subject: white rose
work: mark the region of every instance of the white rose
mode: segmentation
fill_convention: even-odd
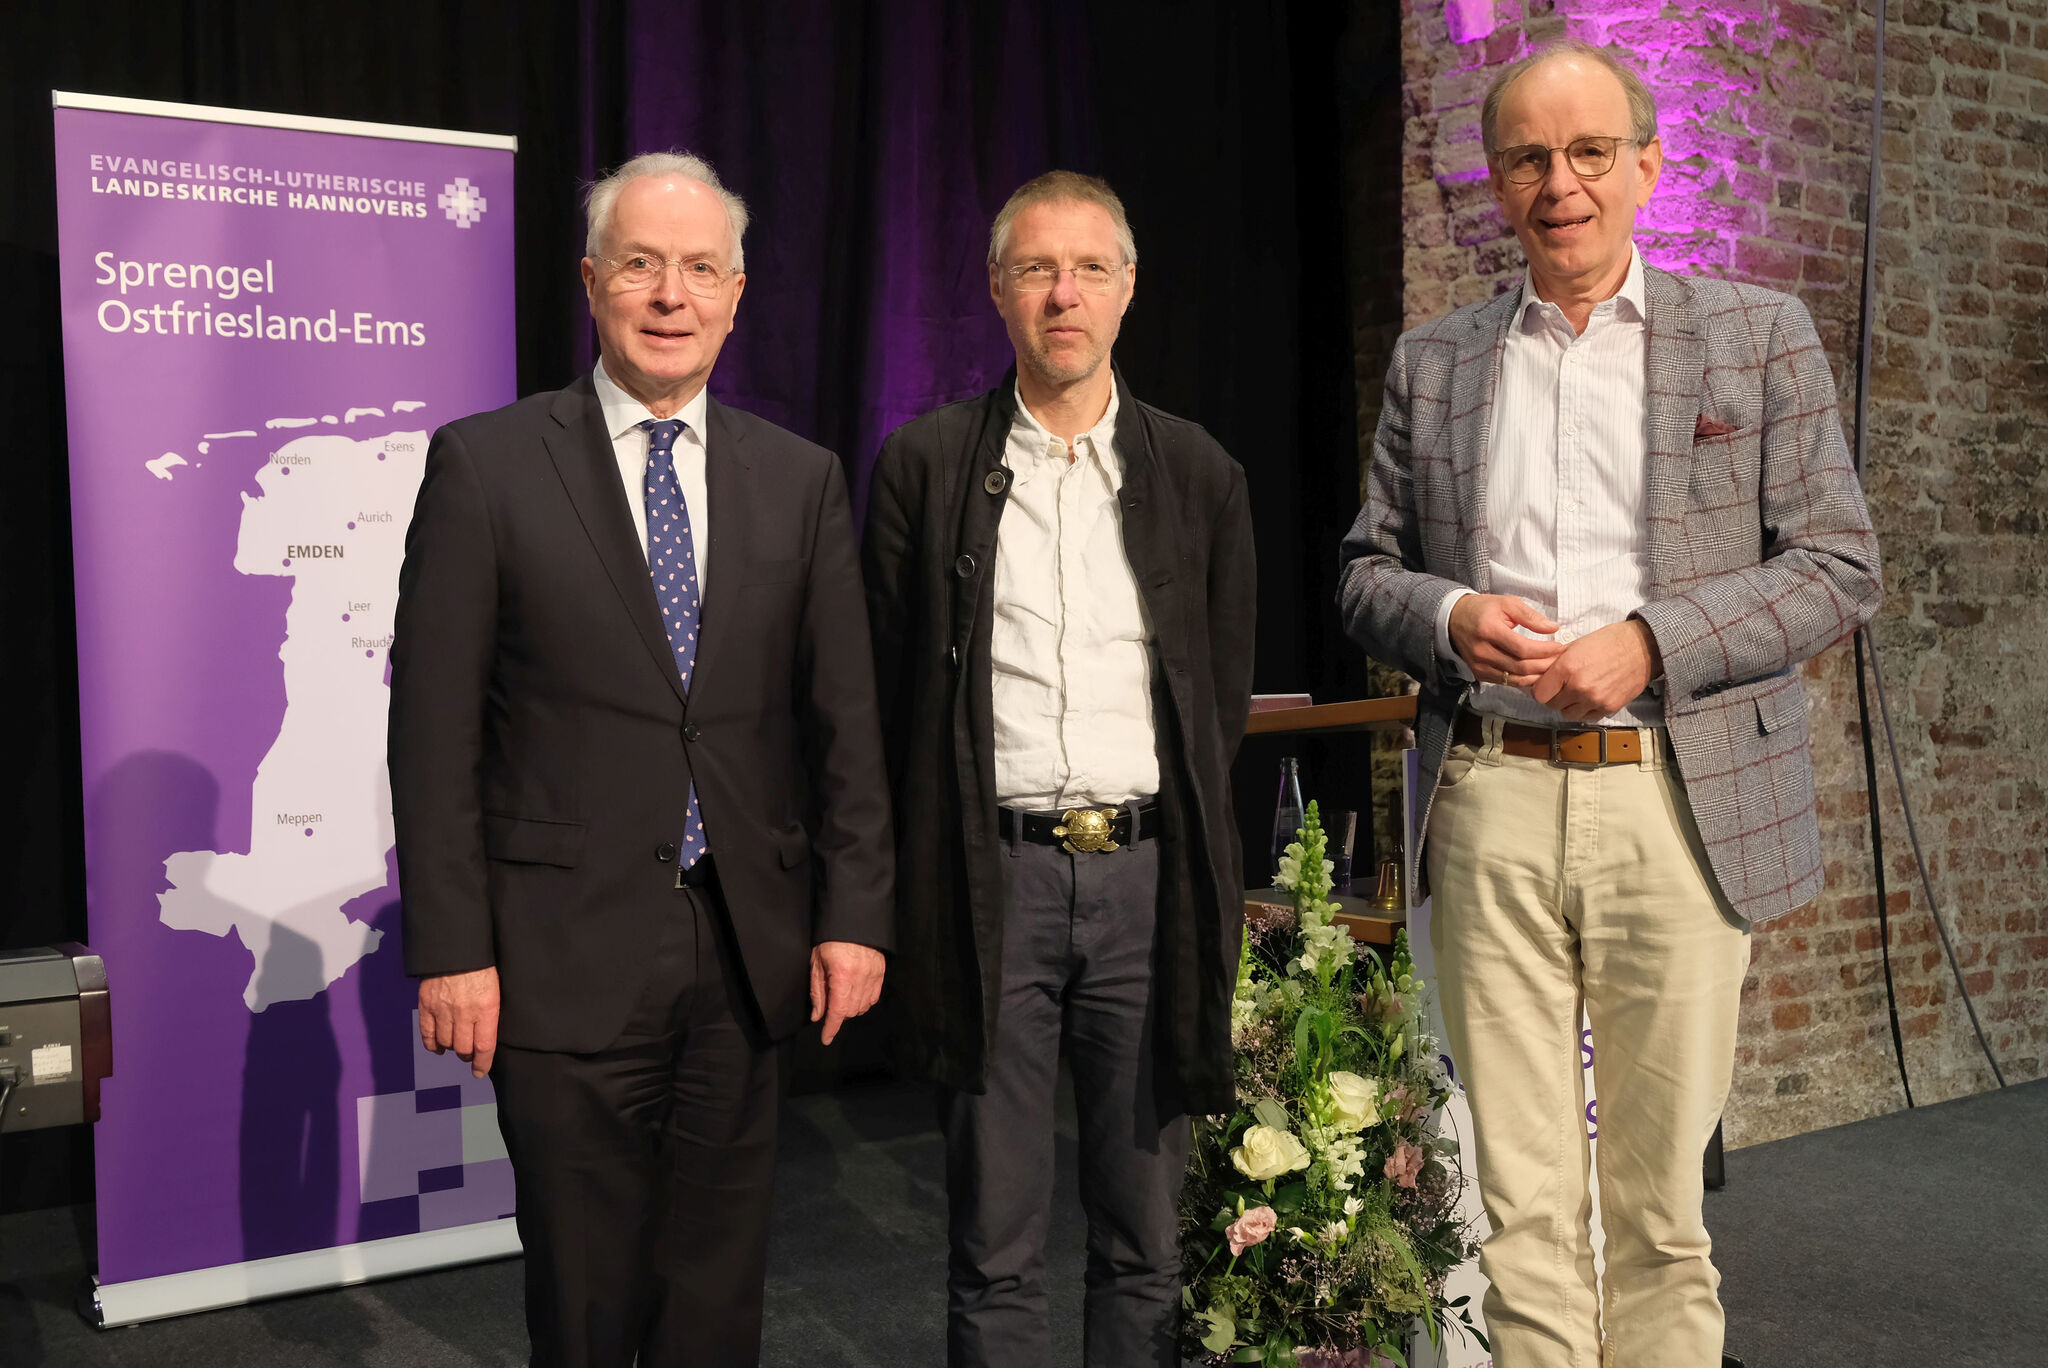
[[[1378,1107],[1380,1092],[1378,1081],[1361,1077],[1352,1072],[1338,1070],[1331,1073],[1328,1079],[1334,1122],[1343,1129],[1356,1132],[1380,1122]]]
[[[1291,1132],[1254,1124],[1244,1132],[1239,1146],[1231,1151],[1232,1164],[1243,1174],[1254,1181],[1265,1181],[1309,1166],[1310,1157],[1306,1149]]]

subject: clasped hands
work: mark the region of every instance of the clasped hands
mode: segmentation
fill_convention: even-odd
[[[419,991],[419,1023],[423,1045],[434,1054],[453,1049],[479,1079],[488,1075],[497,1047],[500,995],[498,972],[493,968],[422,978]],[[813,947],[810,959],[811,1021],[824,1020],[822,1042],[829,1045],[845,1020],[866,1013],[878,1000],[887,961],[881,952],[870,947],[846,942],[826,942]]]
[[[1516,596],[1473,594],[1462,596],[1452,608],[1448,628],[1453,646],[1479,682],[1504,684],[1528,690],[1535,699],[1572,721],[1597,721],[1637,699],[1662,669],[1656,643],[1647,625],[1634,617],[1606,626],[1566,644],[1550,639],[1560,626]]]

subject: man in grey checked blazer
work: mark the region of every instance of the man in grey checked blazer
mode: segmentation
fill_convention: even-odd
[[[1646,268],[1632,246],[1635,216],[1662,170],[1653,97],[1629,69],[1605,50],[1561,43],[1503,71],[1481,116],[1492,186],[1531,263],[1525,284],[1405,334],[1396,344],[1362,512],[1343,544],[1341,605],[1353,638],[1421,683],[1417,733],[1427,802],[1423,851],[1446,1032],[1475,1113],[1478,1173],[1492,1231],[1482,1251],[1486,1316],[1499,1368],[1714,1368],[1724,1326],[1701,1213],[1701,1152],[1727,1098],[1749,927],[1805,904],[1823,883],[1799,662],[1848,636],[1877,610],[1878,548],[1840,429],[1835,386],[1807,310],[1786,294]],[[1593,1023],[1605,1276],[1595,1294],[1579,1030],[1582,1010]]]

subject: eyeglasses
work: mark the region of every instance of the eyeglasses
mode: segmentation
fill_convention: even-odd
[[[1116,285],[1127,268],[1126,264],[1085,261],[1070,267],[1061,267],[1048,263],[1033,263],[1006,268],[1018,293],[1042,293],[1052,291],[1062,273],[1071,273],[1078,289],[1092,293],[1106,293]]]
[[[1553,153],[1563,151],[1574,175],[1582,179],[1595,179],[1608,173],[1615,163],[1617,148],[1623,144],[1641,145],[1634,138],[1611,136],[1583,136],[1562,147],[1548,147],[1532,144],[1511,146],[1499,150],[1496,159],[1501,175],[1511,183],[1525,185],[1543,181],[1550,173]]]
[[[715,297],[731,277],[742,273],[736,270],[725,270],[703,258],[663,258],[642,252],[619,257],[597,257],[614,269],[613,283],[619,288],[630,290],[649,288],[665,275],[667,268],[672,265],[678,267],[685,290],[701,297]]]

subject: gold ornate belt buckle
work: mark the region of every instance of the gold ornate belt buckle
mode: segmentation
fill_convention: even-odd
[[[1120,847],[1113,837],[1116,808],[1067,810],[1063,815],[1061,824],[1053,828],[1053,836],[1062,838],[1062,847],[1070,853],[1093,853],[1117,851]]]

